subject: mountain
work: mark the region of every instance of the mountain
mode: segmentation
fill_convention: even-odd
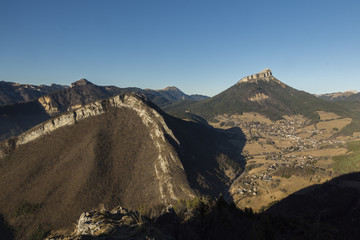
[[[174,102],[181,100],[189,100],[198,101],[203,100],[209,98],[209,97],[202,95],[195,94],[191,95],[188,95],[184,93],[179,89],[176,87],[172,86],[162,89],[158,90],[154,90],[157,92],[161,94],[168,99],[173,101]],[[150,91],[152,91],[149,89],[145,89]]]
[[[235,139],[238,145],[234,147],[234,137],[227,131],[218,131],[207,126],[174,118],[166,114],[143,96],[131,93],[120,95],[91,103],[55,117],[14,138],[9,139],[0,143],[0,212],[9,224],[15,228],[17,239],[26,239],[44,225],[57,229],[71,226],[82,211],[97,208],[101,203],[109,209],[119,205],[132,209],[143,207],[150,208],[178,202],[183,199],[188,199],[198,194],[214,196],[227,193],[232,181],[240,174],[243,164],[240,157],[245,138]]]
[[[352,91],[342,92],[332,93],[328,94],[318,95],[319,98],[336,103],[338,105],[344,108],[357,113],[360,113],[360,93],[354,90],[350,90]]]
[[[151,90],[149,89],[143,90],[139,88],[120,88],[112,86],[98,86],[85,79],[81,79],[71,84],[71,87],[44,95],[35,100],[29,102],[10,105],[0,106],[0,141],[19,134],[42,122],[67,111],[74,110],[86,104],[93,102],[97,100],[106,98],[127,92],[133,92],[142,94],[159,106],[164,106],[183,99],[194,101],[206,97],[190,96],[185,94],[178,89],[174,87],[167,88],[163,90]]]
[[[52,84],[51,86],[43,85],[39,85],[21,84],[10,82],[0,81],[0,105],[4,105],[17,103],[29,101],[33,100],[50,93],[68,88],[67,86]]]
[[[355,90],[348,90],[350,91],[342,92],[338,92],[325,94],[317,95],[318,98],[329,101],[333,101],[350,100],[360,100],[360,93]]]
[[[265,70],[253,75],[248,76],[243,78],[237,83],[228,89],[213,97],[208,99],[196,102],[182,101],[164,107],[165,110],[176,116],[182,116],[184,112],[190,112],[198,115],[208,120],[214,120],[216,116],[224,114],[232,115],[236,114],[240,115],[245,112],[256,112],[264,115],[272,120],[278,120],[285,116],[295,115],[299,114],[304,116],[312,122],[318,121],[319,117],[317,111],[323,111],[332,112],[342,116],[358,118],[359,116],[337,105],[321,99],[303,91],[300,91],[286,85],[274,77],[270,69]]]

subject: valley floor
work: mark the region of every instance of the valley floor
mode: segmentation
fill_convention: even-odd
[[[360,133],[355,133],[349,137],[337,136],[338,132],[353,120],[349,118],[343,118],[333,113],[319,111],[320,121],[314,124],[309,125],[308,120],[301,116],[288,116],[281,120],[275,122],[257,113],[245,113],[241,115],[221,115],[217,117],[217,122],[211,124],[214,128],[232,130],[240,128],[247,138],[243,153],[246,160],[246,165],[243,173],[235,180],[230,189],[231,194],[237,206],[241,208],[251,208],[257,211],[265,209],[291,194],[311,185],[323,183],[339,175],[357,170],[360,166],[352,163],[350,168],[346,168],[346,159],[339,164],[338,158],[347,159],[352,152],[348,144],[359,139]]]

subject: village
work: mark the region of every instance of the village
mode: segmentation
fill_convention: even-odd
[[[261,115],[256,113],[245,113],[242,115],[222,115],[217,117],[218,122],[215,127],[231,129],[234,128],[240,128],[246,137],[246,143],[242,154],[245,159],[246,163],[245,169],[238,179],[235,180],[231,187],[230,192],[237,205],[243,207],[244,204],[255,209],[260,209],[257,199],[261,199],[262,204],[278,200],[306,186],[324,182],[332,178],[335,174],[332,168],[332,155],[342,151],[346,141],[343,139],[335,137],[335,133],[340,130],[333,127],[330,123],[334,120],[334,125],[339,126],[339,120],[347,123],[346,120],[331,115],[333,118],[324,118],[325,114],[320,115],[323,119],[318,123],[309,124],[308,120],[300,116],[285,117],[278,121],[272,121]]]

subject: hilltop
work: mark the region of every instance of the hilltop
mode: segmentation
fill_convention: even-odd
[[[226,90],[211,98],[196,102],[182,101],[164,107],[168,112],[177,116],[182,116],[184,112],[190,112],[198,115],[210,121],[214,121],[216,117],[224,114],[231,115],[239,115],[252,112],[259,113],[273,120],[281,120],[284,116],[301,115],[309,120],[308,124],[318,121],[320,118],[317,111],[321,111],[332,112],[344,117],[360,118],[358,115],[337,105],[324,100],[320,99],[313,95],[305,92],[297,90],[285,84],[273,76],[271,69],[266,69],[258,73],[243,78],[234,85]],[[354,120],[353,124],[357,124]]]
[[[11,225],[17,229],[17,239],[23,239],[31,235],[40,226],[50,226],[56,229],[71,226],[82,211],[97,208],[101,203],[110,208],[120,205],[133,210],[143,206],[154,208],[176,202],[182,199],[189,199],[199,194],[214,196],[221,194],[227,195],[231,183],[241,172],[243,165],[241,153],[245,138],[239,138],[240,143],[235,147],[226,131],[220,132],[206,126],[174,118],[166,114],[144,97],[137,94],[124,94],[91,103],[53,118],[16,137],[0,143],[0,188],[2,192],[0,199],[0,212]]]

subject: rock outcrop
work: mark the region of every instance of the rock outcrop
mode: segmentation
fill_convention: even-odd
[[[273,76],[272,71],[268,68],[267,68],[262,71],[258,73],[242,78],[236,85],[241,84],[251,83],[255,83],[257,84],[260,82],[258,81],[270,82],[274,82],[280,84],[283,88],[287,87],[286,85]]]
[[[268,81],[272,79],[272,71],[268,68],[267,68],[262,71],[258,73],[242,78],[239,82],[254,82],[258,80],[263,80]]]
[[[150,226],[150,220],[137,211],[132,211],[119,206],[110,211],[91,211],[82,213],[72,234],[66,235],[61,235],[53,234],[46,238],[46,240],[73,240],[82,239],[85,237],[90,237],[95,240],[100,239],[118,239],[175,239],[154,226]],[[159,216],[161,218],[169,213],[164,213]]]
[[[260,102],[269,98],[270,97],[263,93],[258,93],[256,94],[255,95],[255,96],[249,98],[250,101],[255,102]]]

